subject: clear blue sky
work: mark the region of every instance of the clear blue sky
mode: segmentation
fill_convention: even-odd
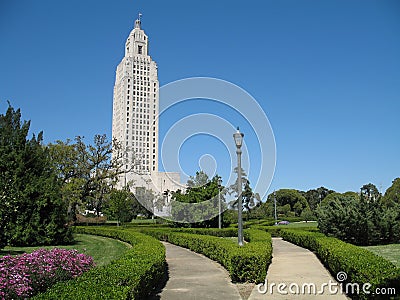
[[[276,171],[270,189],[291,188],[306,190],[323,186],[342,192],[349,190],[358,191],[363,184],[372,182],[384,191],[400,173],[400,2],[383,0],[269,1],[129,1],[125,0],[109,1],[0,0],[0,112],[4,113],[9,99],[13,106],[21,108],[24,119],[32,120],[32,132],[44,131],[45,141],[64,140],[79,135],[90,138],[97,133],[111,134],[112,96],[116,67],[123,55],[125,41],[139,12],[143,13],[142,26],[150,38],[150,54],[158,64],[160,85],[188,77],[201,76],[220,78],[238,85],[251,94],[259,103],[268,117],[275,135],[277,152]],[[219,147],[217,142],[201,142],[201,137],[194,137],[181,148],[180,158],[187,174],[194,173],[197,168],[199,156]],[[204,112],[216,110],[214,106],[192,104],[189,108],[182,107],[182,112]],[[169,122],[167,113],[161,125]],[[162,135],[168,130],[160,127]]]

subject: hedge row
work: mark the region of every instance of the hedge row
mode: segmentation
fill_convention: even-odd
[[[209,235],[219,237],[232,237],[237,236],[238,230],[234,228],[225,228],[221,229],[215,228],[170,228],[172,227],[166,228],[144,228],[136,227],[135,230],[146,234],[155,235],[157,232],[157,238],[163,240],[165,240],[162,237],[163,233],[177,232],[194,234],[203,235]],[[247,238],[246,233],[244,231],[245,238]],[[132,227],[128,228],[132,230]],[[152,233],[150,232],[156,232],[156,233]]]
[[[76,232],[81,233],[104,236],[120,240],[131,244],[133,247],[129,249],[118,259],[105,266],[94,268],[81,276],[67,282],[57,284],[44,293],[38,295],[33,299],[144,299],[164,275],[165,267],[166,263],[165,258],[165,247],[157,240],[141,233],[130,231],[124,231],[110,228],[78,227]]]
[[[262,230],[266,231],[270,233],[272,237],[279,237],[281,236],[280,232],[283,230],[287,230],[286,225],[276,225],[268,226],[252,225],[251,228],[255,229]],[[297,227],[291,228],[289,229],[291,230],[295,230],[306,231],[319,232],[319,230],[317,227],[311,226],[309,227],[301,227],[295,228]]]
[[[270,234],[264,231],[250,229],[244,231],[244,235],[248,243],[241,247],[239,247],[234,240],[220,237],[229,237],[237,234],[237,230],[231,229],[166,229],[150,230],[140,229],[143,232],[164,241],[187,248],[195,252],[200,253],[219,263],[224,266],[229,273],[233,282],[264,282],[268,267],[271,261],[272,253],[272,244]]]
[[[320,233],[286,229],[280,232],[281,236],[286,240],[315,252],[324,265],[334,274],[341,272],[345,272],[348,276],[346,282],[351,283],[357,283],[361,286],[365,283],[370,283],[372,287],[368,290],[372,292],[377,288],[395,288],[396,292],[400,291],[400,269],[390,262],[379,256],[378,256],[367,250],[351,244],[342,241],[332,237],[328,237]],[[360,294],[359,298],[366,298],[367,295]]]

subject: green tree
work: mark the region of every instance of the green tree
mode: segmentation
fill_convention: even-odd
[[[154,215],[154,211],[157,205],[156,201],[158,200],[154,193],[151,189],[147,189],[144,187],[138,187],[136,188],[135,197],[135,204],[133,208],[133,215],[135,219],[138,215],[142,215],[148,218]]]
[[[376,200],[381,196],[377,188],[374,184],[370,183],[368,184],[366,184],[361,187],[361,195],[369,200],[374,201]]]
[[[246,218],[249,219],[252,215],[252,210],[257,207],[261,205],[261,201],[260,197],[258,193],[254,193],[251,187],[250,182],[247,178],[246,172],[242,168],[241,172],[242,190],[242,206],[246,213]],[[235,183],[229,186],[228,191],[229,195],[235,194],[238,198],[238,176],[236,176]],[[229,205],[231,209],[238,209],[238,200],[237,198],[231,201],[230,201]],[[237,166],[234,170],[234,173],[238,174],[238,169]]]
[[[400,178],[395,178],[397,179],[394,179],[391,186],[387,189],[383,198],[383,201],[387,206],[392,207],[396,206],[396,204],[400,205]]]
[[[195,179],[188,179],[191,181],[190,185],[185,192],[178,190],[176,192],[172,192],[171,213],[174,220],[178,220],[181,222],[180,226],[202,227],[216,227],[218,224],[218,194],[220,190],[218,184],[218,179],[221,178],[217,175],[210,180],[204,172],[201,171],[196,173]],[[221,195],[221,201],[223,204],[222,210],[226,209],[223,195]],[[196,177],[201,179],[197,181]]]
[[[189,188],[200,187],[208,183],[209,182],[209,178],[207,174],[205,172],[201,171],[197,171],[195,176],[190,176],[189,180],[187,182],[187,187]]]
[[[334,236],[340,239],[352,242],[353,237],[356,223],[356,215],[355,211],[356,203],[358,200],[350,195],[346,195],[338,193],[333,193],[326,197],[319,207],[317,208],[318,224],[320,231],[328,235]]]
[[[246,218],[247,220],[252,217],[252,211],[261,201],[260,197],[258,193],[254,193],[250,185],[250,181],[247,180],[245,184],[244,189],[242,193],[242,204],[244,209],[246,213]]]
[[[307,222],[310,221],[315,220],[315,217],[313,213],[310,208],[305,208],[301,213],[300,217],[305,221]]]
[[[121,190],[113,189],[110,192],[107,196],[104,203],[104,212],[109,218],[117,220],[117,224],[129,222],[133,219],[136,219],[140,215],[144,216],[148,218],[153,215],[152,207],[154,202],[154,193],[150,190],[148,190],[143,187],[137,189],[135,194],[131,192],[128,186],[126,188]],[[145,203],[146,199],[148,199],[148,203]]]
[[[277,210],[278,214],[285,216],[290,216],[291,208],[289,204],[285,204],[285,205],[277,207]]]
[[[303,211],[304,208],[303,207],[302,203],[299,201],[298,201],[294,204],[293,209],[294,213],[295,211],[296,216],[300,216]]]
[[[294,215],[300,216],[303,209],[309,208],[306,198],[298,191],[293,189],[280,189],[274,193],[268,194],[267,202],[272,203],[269,205],[273,205],[275,194],[276,196],[277,207],[277,211],[287,216]],[[285,209],[280,208],[285,206]],[[287,213],[290,211],[292,214]]]
[[[92,144],[85,144],[83,137],[77,136],[74,142],[67,140],[66,142],[58,141],[54,144],[49,145],[53,168],[56,170],[58,176],[63,183],[62,190],[63,199],[68,204],[70,220],[76,221],[76,215],[80,209],[87,209],[94,210],[99,214],[102,210],[104,202],[119,176],[125,172],[123,161],[123,150],[121,144],[116,141],[109,142],[106,135],[95,135],[94,139]]]
[[[0,206],[0,222],[1,232],[0,245],[4,245],[5,241],[12,245],[41,245],[66,243],[72,240],[71,230],[66,225],[66,207],[61,198],[61,184],[52,168],[48,148],[42,145],[43,137],[42,132],[30,139],[27,139],[30,123],[25,120],[22,124],[20,110],[14,110],[10,104],[5,115],[0,115],[0,193],[2,200]]]
[[[308,203],[311,210],[311,211],[315,211],[315,210],[320,203],[324,200],[326,196],[334,192],[333,190],[330,190],[324,187],[318,187],[320,188],[308,190],[307,192],[301,192],[301,193],[306,199]]]
[[[372,245],[384,243],[400,242],[400,211],[399,206],[387,207],[380,197],[376,201],[371,201],[372,197],[365,196],[363,193],[348,192],[343,194],[335,193],[328,195],[317,209],[318,224],[320,231],[328,235],[334,236],[348,242],[359,245]]]
[[[132,194],[127,190],[118,190],[114,189],[109,193],[109,198],[105,207],[105,211],[109,216],[117,221],[117,226],[122,223],[131,221],[133,217],[132,211],[132,207],[134,204],[134,198]]]
[[[228,187],[228,193],[231,194],[236,194],[234,195],[238,196],[238,175],[237,177],[238,172],[238,168],[236,167],[234,168],[234,172],[236,175],[236,179],[234,183]],[[246,184],[249,184],[246,173],[242,168],[241,170],[241,174],[242,192],[245,188]],[[235,200],[229,204],[233,207],[236,207],[237,205],[237,200]]]

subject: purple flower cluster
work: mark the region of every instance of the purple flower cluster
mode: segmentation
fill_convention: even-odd
[[[0,299],[25,299],[45,290],[52,285],[60,281],[67,280],[80,275],[94,266],[93,258],[84,254],[80,254],[75,250],[69,250],[56,248],[51,250],[39,249],[29,254],[25,254],[17,256],[8,256],[0,257]]]

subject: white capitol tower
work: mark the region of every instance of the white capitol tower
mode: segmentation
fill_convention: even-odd
[[[112,137],[118,140],[124,148],[124,158],[126,173],[120,178],[118,186],[123,187],[129,181],[134,188],[145,187],[157,193],[162,193],[167,190],[173,191],[179,188],[180,177],[178,173],[167,173],[158,171],[158,146],[159,132],[158,128],[159,102],[159,86],[157,65],[148,53],[149,40],[141,26],[140,13],[138,18],[135,22],[134,28],[130,33],[125,44],[125,54],[118,66],[117,65],[113,101]]]

